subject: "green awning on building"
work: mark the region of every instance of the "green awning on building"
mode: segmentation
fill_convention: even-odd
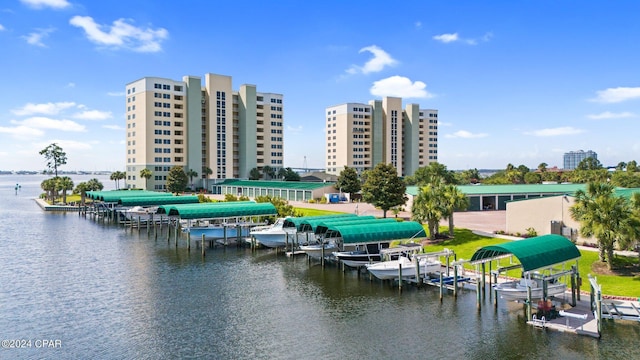
[[[295,227],[300,232],[300,227],[302,222],[306,220],[313,219],[321,219],[325,220],[334,218],[355,217],[358,215],[347,213],[341,214],[324,215],[316,216],[309,216],[299,217],[287,218],[282,226],[286,228],[289,227]]]
[[[199,200],[197,196],[187,195],[185,196],[152,196],[130,197],[122,197],[118,200],[118,204],[122,206],[151,206],[171,204],[192,204],[199,203]]]
[[[396,218],[376,218],[373,216],[360,216],[356,218],[348,218],[335,220],[323,221],[316,225],[314,233],[320,235],[325,234],[330,227],[336,225],[353,225],[371,223],[397,222]]]
[[[470,261],[472,264],[485,262],[495,258],[510,254],[514,255],[520,262],[524,272],[540,269],[571,260],[578,259],[581,255],[576,245],[566,238],[560,235],[552,234],[540,236],[496,245],[487,246],[482,248],[475,252]]]
[[[183,204],[173,205],[163,205],[158,208],[158,214],[166,214],[170,216],[177,216],[183,219],[201,219],[224,218],[251,216],[264,216],[277,215],[277,211],[274,205],[270,203],[238,202],[221,202],[219,203]]]
[[[427,236],[424,229],[420,223],[412,221],[404,222],[388,222],[370,223],[350,225],[341,225],[339,224],[330,226],[327,232],[327,237],[329,232],[333,232],[331,237],[341,237],[344,244],[369,243],[384,241],[410,239],[414,239]]]

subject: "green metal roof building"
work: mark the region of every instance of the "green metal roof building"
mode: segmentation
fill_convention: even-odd
[[[336,190],[333,183],[315,182],[285,181],[240,180],[236,179],[227,179],[222,182],[213,185],[213,193],[218,194],[231,194],[237,196],[246,196],[250,198],[267,195],[282,198],[289,201],[306,201],[323,197],[326,193],[334,193],[338,190]]]
[[[561,195],[572,195],[578,190],[586,190],[586,184],[520,184],[498,185],[481,185],[458,185],[457,188],[462,192],[467,195],[470,201],[469,211],[492,210],[506,210],[506,203],[510,201]],[[409,196],[414,197],[418,195],[418,186],[409,186],[406,191]]]

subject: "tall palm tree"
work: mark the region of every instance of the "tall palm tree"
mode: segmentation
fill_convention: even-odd
[[[150,169],[146,168],[145,168],[140,171],[140,177],[144,178],[145,180],[145,190],[148,190],[148,181],[152,176],[152,172]]]
[[[45,192],[45,199],[50,199],[52,205],[55,201],[55,197],[54,195],[56,191],[57,183],[56,178],[48,178],[50,179],[46,179],[41,182],[41,187]]]
[[[67,192],[73,190],[74,183],[73,182],[71,178],[67,176],[63,176],[65,177],[58,177],[57,180],[57,188],[62,191],[63,199],[63,203],[66,204]]]
[[[208,188],[209,182],[209,176],[213,174],[213,170],[211,168],[204,166],[206,167],[203,167],[202,171],[205,176],[205,184],[206,190],[208,193],[209,186]]]
[[[77,184],[74,191],[75,193],[79,193],[81,198],[81,205],[85,207],[86,197],[86,192],[90,190],[90,185],[86,182],[82,182],[78,184]]]
[[[453,215],[456,210],[464,209],[466,210],[469,205],[469,200],[466,195],[462,192],[454,185],[445,185],[443,192],[445,213],[444,216],[448,217],[449,223],[449,235],[452,236],[454,235],[454,226]]]
[[[613,185],[606,183],[596,183],[592,182],[587,185],[586,191],[582,190],[577,191],[575,195],[575,205],[570,208],[570,212],[573,219],[581,223],[580,234],[585,237],[596,237],[598,244],[600,261],[606,262],[610,270],[613,266],[614,250],[617,241],[622,247],[633,238],[637,238],[639,231],[638,227],[640,223],[634,215],[630,203],[624,198],[615,195]]]
[[[412,220],[427,224],[429,232],[429,238],[433,241],[438,233],[439,221],[444,217],[447,212],[447,210],[443,200],[444,186],[441,182],[437,182],[435,183],[426,185],[418,189],[418,194],[413,203],[412,208]]]
[[[119,187],[118,188],[119,181],[118,183],[119,177],[119,171],[115,171],[110,174],[110,180],[111,180],[115,181],[116,185],[116,191]]]
[[[194,189],[193,182],[193,178],[198,176],[198,174],[195,170],[191,169],[189,169],[186,173],[190,180],[191,186],[192,191]]]

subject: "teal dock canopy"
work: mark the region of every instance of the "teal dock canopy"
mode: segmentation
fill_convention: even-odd
[[[151,206],[173,204],[192,204],[199,203],[198,196],[188,195],[186,196],[152,196],[130,197],[122,197],[118,200],[118,204],[122,206]]]
[[[106,202],[118,202],[121,198],[126,197],[162,197],[160,196],[169,197],[174,197],[173,193],[160,192],[141,190],[112,190],[110,191],[92,191],[86,192],[86,196],[90,199],[95,200]]]
[[[277,211],[274,205],[270,203],[240,202],[221,202],[217,203],[182,204],[172,205],[167,205],[159,206],[158,210],[158,214],[166,214],[170,216],[176,216],[185,219],[200,219],[225,218],[251,216],[266,216],[277,215]]]
[[[484,262],[511,254],[517,258],[520,262],[524,272],[540,269],[571,260],[578,259],[581,255],[576,245],[566,238],[560,235],[553,234],[545,235],[496,245],[486,246],[476,251],[470,260],[471,264]]]
[[[315,231],[318,225],[324,222],[342,221],[351,220],[366,219],[368,220],[376,218],[373,216],[351,216],[347,217],[331,218],[328,220],[326,219],[308,218],[304,220],[300,223],[300,232],[306,232]]]
[[[396,218],[376,218],[373,216],[359,216],[354,218],[344,218],[333,220],[323,221],[317,224],[315,228],[315,234],[320,235],[325,234],[330,227],[334,225],[353,225],[371,223],[397,222]]]
[[[330,225],[325,236],[338,237],[342,238],[343,244],[372,243],[383,241],[401,240],[408,239],[413,239],[421,237],[427,237],[423,227],[420,223],[412,221],[404,222],[384,222],[357,224],[351,225],[343,224]]]
[[[284,223],[282,227],[288,228],[295,227],[300,232],[300,227],[303,221],[312,219],[314,220],[323,219],[321,220],[334,219],[348,217],[355,217],[358,215],[347,213],[341,214],[324,215],[316,216],[309,216],[299,217],[287,218]]]

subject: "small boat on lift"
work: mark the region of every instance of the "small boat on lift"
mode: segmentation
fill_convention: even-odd
[[[416,276],[416,261],[418,263],[419,273],[422,275],[439,272],[443,266],[437,258],[429,257],[423,257],[416,260],[415,262],[410,258],[406,256],[400,256],[397,260],[385,261],[373,264],[369,264],[365,265],[368,271],[374,276],[382,280],[391,279],[398,279],[400,267],[402,267],[402,278],[411,278]]]
[[[291,242],[295,236],[296,228],[294,227],[285,229],[283,226],[286,218],[280,218],[273,225],[258,226],[251,229],[249,235],[257,240],[258,243],[266,247],[274,248],[286,246],[287,241]]]
[[[531,300],[543,299],[544,296],[543,291],[543,286],[538,281],[528,278],[523,278],[518,280],[494,284],[493,289],[497,291],[501,298],[510,301],[527,300],[528,296],[528,287],[531,287]],[[566,284],[559,282],[549,282],[547,285],[547,297],[559,295],[563,294],[567,288]]]

